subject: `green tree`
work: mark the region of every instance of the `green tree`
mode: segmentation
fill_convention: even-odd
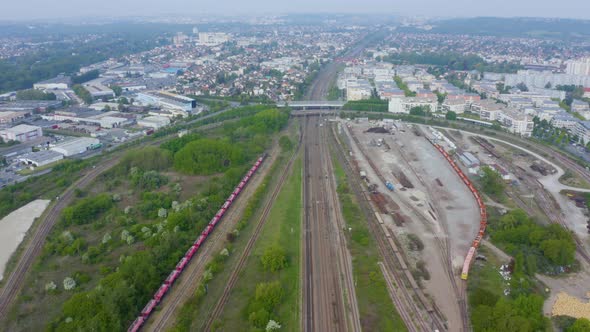
[[[111,88],[117,97],[121,96],[122,92],[122,88],[120,86],[116,85],[112,85]]]
[[[448,111],[445,115],[445,118],[448,120],[455,120],[457,119],[457,115],[456,113],[452,111]]]
[[[498,196],[504,192],[505,184],[500,174],[488,166],[486,166],[481,168],[482,174],[481,180],[483,191],[489,194],[494,196]]]
[[[548,239],[550,240],[543,241],[540,245],[540,247],[543,252],[544,256],[548,258],[554,264],[563,266],[572,264],[574,260],[575,252],[575,244],[570,241],[563,239]]]
[[[189,143],[176,153],[174,157],[174,165],[177,170],[190,174],[211,174],[227,170],[231,166],[237,166],[245,163],[245,156],[242,149],[225,141],[209,139],[201,139]]]
[[[74,85],[73,88],[75,94],[87,104],[91,104],[93,102],[93,98],[89,91],[85,89],[82,85]]]
[[[55,94],[50,92],[51,93],[46,93],[40,90],[32,89],[27,89],[29,90],[24,90],[18,91],[16,96],[17,100],[55,100],[57,99]]]
[[[567,329],[567,332],[586,332],[590,331],[590,320],[583,318],[581,318],[576,320],[572,326]]]
[[[263,308],[267,310],[268,312],[272,312],[275,307],[280,304],[283,296],[283,290],[281,286],[279,281],[272,281],[274,282],[259,283],[256,287],[255,296],[255,300],[261,304]]]
[[[287,257],[285,251],[281,246],[277,245],[273,245],[265,249],[265,250],[261,258],[261,260],[263,267],[266,271],[275,272],[281,270],[287,266]]]
[[[282,135],[279,140],[279,144],[282,150],[284,151],[288,151],[292,149],[293,148],[293,144],[289,137],[285,135]]]

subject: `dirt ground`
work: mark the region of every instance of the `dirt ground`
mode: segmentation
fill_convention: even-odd
[[[384,185],[380,184],[380,191],[388,195],[396,201],[401,201],[419,211],[430,224],[433,232],[446,234],[450,238],[454,269],[461,267],[466,253],[479,229],[479,209],[472,194],[460,179],[450,165],[434,147],[423,137],[418,137],[409,129],[404,132],[396,131],[394,135],[366,133],[362,133],[375,124],[358,124],[351,128],[367,153],[380,170],[381,174],[399,189],[392,192],[385,189]],[[400,171],[409,180],[414,188],[402,188],[400,177]],[[381,138],[390,146],[389,151],[385,145],[380,147],[370,145],[371,140]],[[371,181],[376,183],[380,182],[376,177]]]
[[[0,280],[2,280],[5,267],[10,257],[24,238],[26,233],[36,218],[38,218],[48,206],[50,202],[49,200],[36,200],[14,211],[5,217],[0,222]]]
[[[565,293],[578,299],[584,303],[588,303],[588,294],[590,291],[590,275],[589,270],[590,266],[584,264],[582,259],[578,258],[582,265],[582,271],[574,274],[571,274],[566,277],[555,278],[538,274],[537,277],[540,280],[549,288],[550,292],[548,299],[545,301],[543,311],[546,316],[550,316],[554,305],[557,299],[558,294]]]

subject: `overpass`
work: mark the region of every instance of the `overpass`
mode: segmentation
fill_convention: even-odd
[[[316,110],[327,109],[341,109],[346,102],[342,101],[291,101],[289,102],[281,102],[277,103],[277,107],[281,108],[285,107],[289,107],[295,110],[303,110],[312,109]]]

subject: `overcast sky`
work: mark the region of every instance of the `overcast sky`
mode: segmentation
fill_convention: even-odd
[[[581,18],[590,19],[590,0],[410,0],[240,0],[97,0],[58,0],[54,1],[40,0],[2,0],[0,19],[15,19],[20,20],[46,18],[60,18],[104,16],[155,16],[178,13],[187,15],[195,15],[207,13],[232,14],[241,13],[254,14],[302,12],[335,12],[348,13],[355,12],[384,14],[388,12],[406,15],[461,17],[470,16],[500,16],[511,17],[515,16]]]

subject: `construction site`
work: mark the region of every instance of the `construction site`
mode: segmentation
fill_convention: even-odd
[[[415,292],[412,296],[422,299],[423,304],[419,311],[426,321],[442,321],[447,331],[469,331],[469,311],[466,296],[468,270],[477,259],[487,259],[476,251],[484,236],[487,218],[486,209],[492,209],[496,215],[519,207],[541,224],[557,223],[573,231],[577,244],[576,258],[580,262],[581,272],[569,275],[567,280],[547,277],[543,279],[551,294],[545,306],[545,314],[550,315],[558,294],[564,292],[585,301],[589,290],[586,283],[576,284],[575,280],[588,280],[588,221],[587,210],[582,202],[583,193],[590,191],[560,183],[565,168],[544,155],[493,137],[455,130],[405,123],[397,120],[373,121],[358,119],[340,121],[336,127],[338,135],[348,149],[348,158],[359,178],[363,181],[367,197],[375,208],[377,217],[386,236],[390,232],[403,257],[399,257],[401,270],[405,267],[407,280],[399,282]],[[485,165],[499,173],[505,185],[505,199],[496,200],[478,192],[471,183],[479,181],[481,169]],[[578,183],[586,181],[581,174],[575,177]],[[500,251],[487,241],[487,246]]]

